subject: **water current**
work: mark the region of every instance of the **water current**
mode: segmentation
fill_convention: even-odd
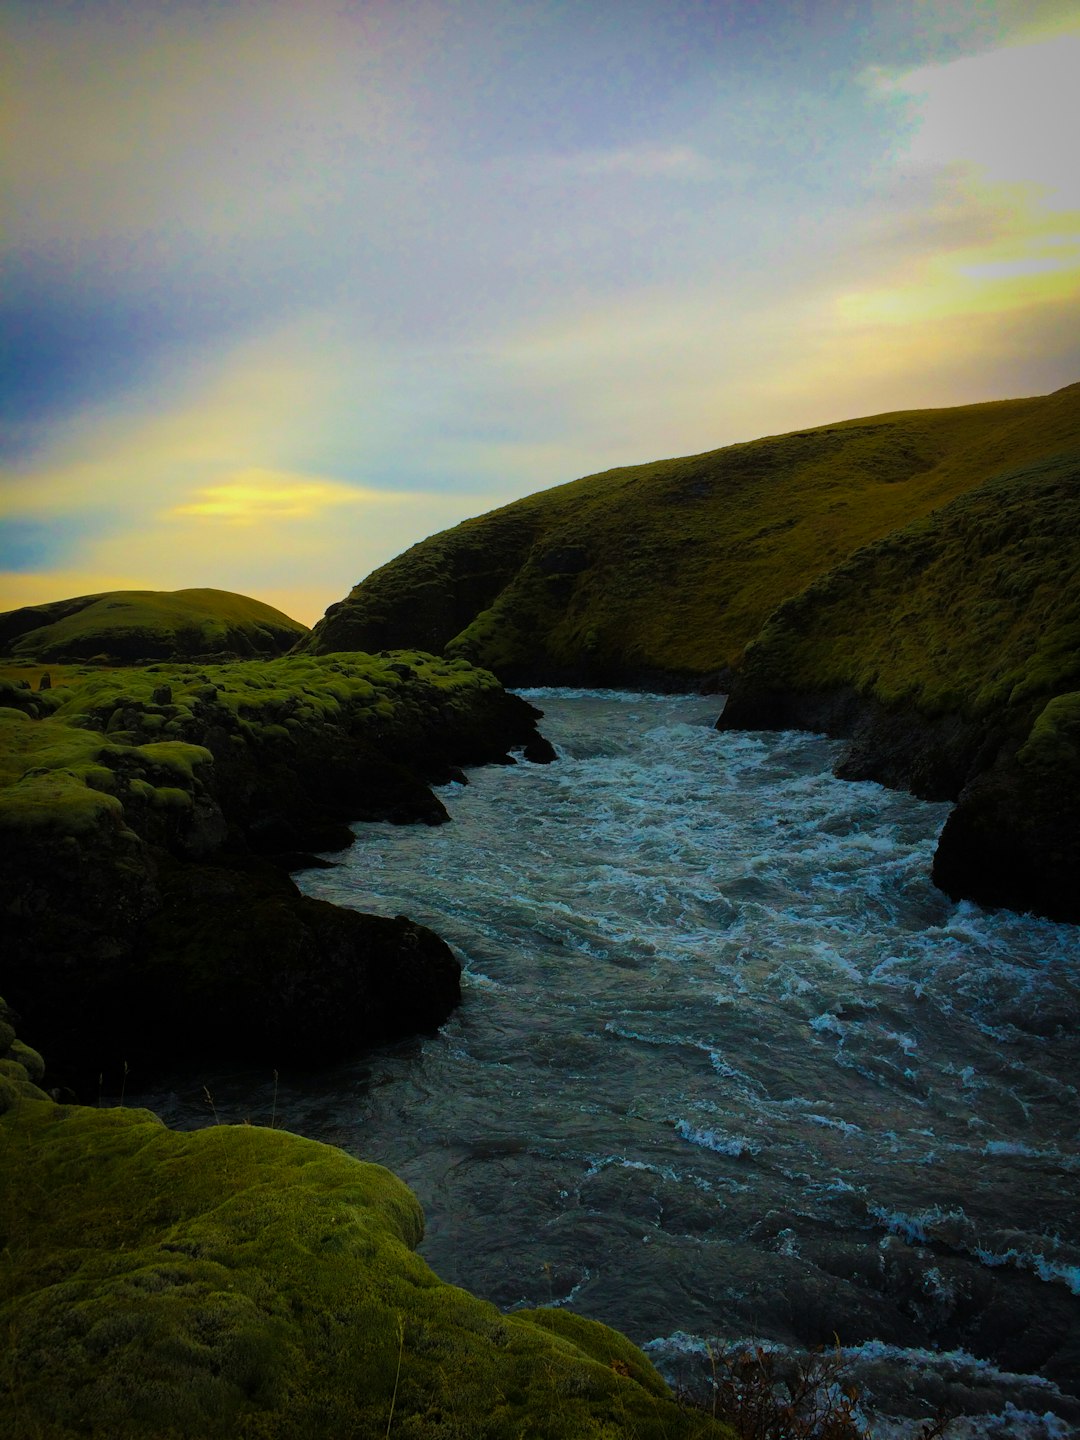
[[[464,966],[464,1003],[440,1032],[309,1076],[203,1075],[142,1099],[177,1126],[244,1118],[275,1123],[389,1166],[420,1195],[429,1221],[422,1252],[439,1274],[505,1307],[562,1304],[626,1331],[671,1378],[692,1384],[711,1338],[761,1341],[787,1351],[838,1339],[879,1437],[895,1433],[888,1416],[928,1415],[942,1399],[962,1413],[949,1435],[1047,1440],[1080,1433],[1080,1166],[1078,1092],[1080,933],[1073,927],[952,902],[929,883],[931,856],[947,807],[831,775],[841,746],[817,735],[717,733],[712,699],[566,691],[527,691],[560,755],[556,764],[480,768],[441,792],[454,823],[439,828],[363,825],[337,867],[300,876],[305,893],[370,912],[411,915],[452,943]]]

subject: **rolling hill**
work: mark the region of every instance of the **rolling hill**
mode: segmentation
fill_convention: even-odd
[[[249,657],[283,654],[307,633],[307,627],[260,601],[226,591],[204,588],[173,591],[116,591],[55,601],[0,614],[0,657],[59,663],[100,658],[123,664],[204,655]]]

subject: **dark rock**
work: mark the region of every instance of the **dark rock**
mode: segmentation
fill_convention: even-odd
[[[51,676],[49,672],[46,672],[41,675],[38,687],[39,691],[46,691],[50,689],[52,684],[51,680]]]
[[[528,761],[535,764],[547,764],[557,760],[557,753],[553,745],[542,735],[538,735],[536,738],[527,742],[522,751],[523,757]]]
[[[969,898],[984,906],[1028,911],[1061,921],[1080,923],[1080,837],[1075,819],[1080,812],[1080,788],[1075,771],[1038,772],[1012,756],[965,787],[941,834],[933,865],[933,882],[953,898]]]
[[[163,906],[139,935],[140,952],[131,968],[125,1025],[130,1026],[133,1010],[142,1012],[150,1045],[127,1044],[143,1064],[154,1063],[161,1039],[171,1035],[173,1053],[199,1048],[284,1063],[324,1064],[371,1044],[437,1028],[460,1001],[460,965],[447,945],[433,932],[406,919],[366,915],[301,896],[290,880],[266,864],[248,862],[236,868],[168,865],[162,873]]]

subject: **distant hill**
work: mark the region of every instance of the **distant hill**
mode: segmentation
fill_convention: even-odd
[[[248,657],[284,654],[309,632],[307,627],[260,601],[217,589],[202,588],[173,591],[117,591],[56,601],[0,614],[0,655],[11,659],[58,662],[106,658],[119,664],[207,655]]]
[[[730,693],[724,727],[809,727],[854,737],[845,773],[910,787],[920,794],[955,798],[980,776],[1021,765],[1008,805],[1032,795],[1034,754],[1057,757],[1041,782],[1059,817],[1051,825],[1037,804],[1010,820],[993,864],[993,805],[982,816],[975,868],[940,863],[938,879],[956,892],[1080,920],[1080,735],[1069,695],[1080,697],[1080,383],[1046,396],[944,409],[898,412],[851,420],[687,457],[612,470],[544,491],[426,539],[365,579],[318,623],[302,645],[314,651],[412,646],[473,660],[509,682],[720,688]],[[1009,849],[1023,830],[1030,854]],[[1062,885],[1078,898],[1058,902]]]

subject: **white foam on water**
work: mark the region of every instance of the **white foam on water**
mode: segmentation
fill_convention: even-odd
[[[886,1366],[895,1386],[897,1376],[905,1376],[916,1394],[927,1388],[931,1394],[949,1394],[949,1385],[981,1396],[977,1413],[953,1414],[945,1433],[949,1440],[1073,1440],[1079,1431],[1060,1411],[1075,1409],[1055,1383],[1039,1375],[1005,1370],[962,1349],[940,1351],[922,1347],[904,1347],[875,1339],[856,1345],[839,1345],[832,1354],[838,1366],[837,1379],[824,1384],[819,1392],[822,1402],[830,1392],[835,1397],[837,1384],[854,1382],[861,1392],[854,1417],[857,1424],[871,1428],[875,1440],[913,1440],[919,1426],[934,1419],[934,1407],[903,1417],[887,1413],[874,1399],[879,1367]],[[671,1375],[671,1363],[688,1358],[702,1362],[702,1375],[708,1376],[719,1357],[764,1351],[765,1355],[807,1364],[812,1358],[805,1350],[755,1335],[711,1337],[680,1330],[646,1341],[642,1347],[661,1371]],[[1026,1404],[1018,1404],[1008,1397],[1007,1391],[1025,1395]]]
[[[1080,1265],[1067,1264],[1048,1259],[1044,1254],[1021,1250],[1014,1247],[1002,1252],[995,1252],[982,1247],[975,1247],[971,1252],[985,1265],[991,1268],[1010,1266],[1032,1272],[1041,1280],[1051,1283],[1062,1282],[1073,1294],[1080,1295]]]
[[[704,1147],[718,1154],[734,1157],[755,1156],[761,1153],[762,1145],[742,1135],[729,1135],[719,1131],[696,1127],[686,1120],[679,1120],[675,1127],[677,1133],[684,1139],[695,1145]]]
[[[862,1126],[819,1114],[808,1114],[803,1117],[806,1122],[820,1126],[835,1129],[849,1135],[862,1134]]]

